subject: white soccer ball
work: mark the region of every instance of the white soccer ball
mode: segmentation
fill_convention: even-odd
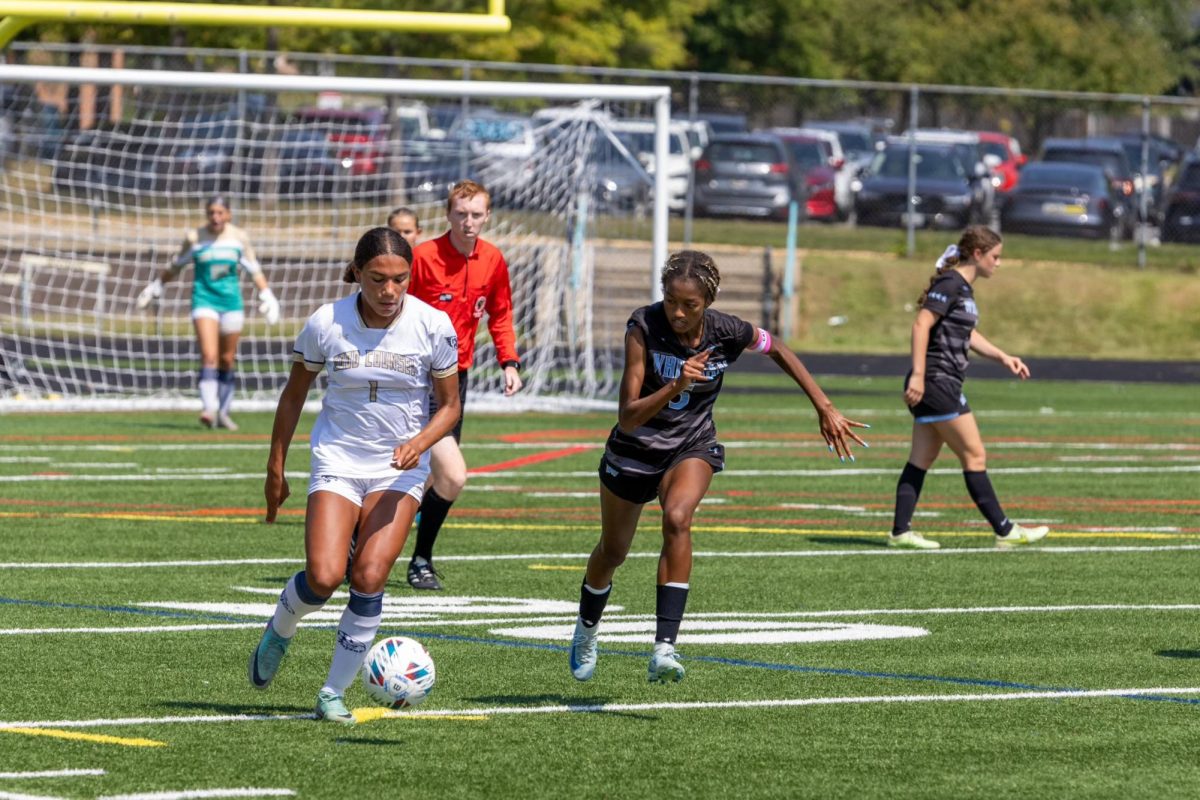
[[[361,677],[364,688],[372,701],[379,705],[392,708],[400,708],[414,706],[422,702],[432,690],[435,682],[435,666],[432,658],[424,646],[415,640],[403,637],[389,637],[379,641],[369,650],[361,667]]]

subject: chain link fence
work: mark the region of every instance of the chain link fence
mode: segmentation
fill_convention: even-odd
[[[919,85],[466,61],[252,51],[14,43],[5,53],[9,63],[336,76],[669,85],[679,132],[678,159],[667,159],[672,181],[671,210],[682,219],[681,240],[690,244],[696,232],[694,220],[706,215],[751,213],[787,219],[786,204],[772,206],[714,201],[713,193],[752,194],[745,177],[722,178],[722,162],[706,157],[705,147],[754,131],[785,138],[791,153],[786,169],[797,174],[781,184],[800,207],[802,224],[872,225],[907,229],[907,250],[913,252],[915,232],[922,228],[956,229],[969,222],[984,222],[1007,232],[1102,239],[1141,267],[1148,248],[1164,243],[1200,241],[1200,168],[1191,155],[1200,132],[1200,102],[1194,98],[932,85]],[[3,86],[0,143],[7,157],[50,158],[77,132],[122,117],[123,98],[97,90]],[[472,111],[472,100],[430,104],[414,123],[413,137],[439,137]],[[542,104],[529,99],[503,103],[498,111],[534,114]]]

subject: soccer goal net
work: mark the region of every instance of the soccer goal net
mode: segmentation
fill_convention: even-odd
[[[659,87],[432,81],[0,66],[0,151],[0,400],[9,405],[54,399],[65,408],[194,407],[199,355],[191,320],[191,269],[187,267],[150,308],[138,309],[136,296],[178,252],[186,232],[205,225],[205,202],[214,193],[227,197],[235,223],[248,237],[283,310],[275,325],[259,314],[253,283],[242,281],[245,321],[237,357],[238,397],[271,408],[288,373],[295,334],[315,308],[353,291],[341,278],[359,236],[401,206],[417,212],[425,239],[445,233],[447,189],[462,177],[481,181],[493,195],[493,214],[482,236],[500,247],[509,265],[525,384],[523,407],[579,407],[613,398],[618,377],[623,323],[630,310],[652,298],[654,268],[666,257],[667,191],[655,191],[654,155],[667,146],[665,132],[650,147],[622,134],[622,122],[640,118],[665,131],[670,110],[667,89]],[[484,319],[477,339],[471,401],[477,407],[501,396],[503,378]]]

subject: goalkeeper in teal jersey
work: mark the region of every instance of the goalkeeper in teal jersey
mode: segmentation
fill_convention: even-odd
[[[207,224],[189,232],[170,266],[138,295],[137,308],[145,308],[161,296],[163,284],[175,278],[190,264],[194,268],[191,315],[201,354],[199,389],[202,405],[200,423],[207,427],[238,428],[230,416],[234,387],[236,354],[244,317],[239,271],[243,269],[250,275],[258,291],[259,309],[271,326],[278,322],[280,314],[279,302],[269,287],[246,234],[230,222],[232,216],[228,202],[222,196],[215,196],[206,203]]]

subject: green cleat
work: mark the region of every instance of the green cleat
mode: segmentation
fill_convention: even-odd
[[[345,705],[341,696],[329,690],[323,689],[318,694],[317,703],[315,709],[315,715],[318,720],[325,720],[346,725],[356,725],[357,721],[353,714]]]
[[[1032,528],[1025,528],[1018,524],[1014,523],[1012,528],[1006,536],[996,536],[996,546],[1000,548],[1009,547],[1013,545],[1030,544],[1045,538],[1049,531],[1048,526],[1040,526]]]
[[[913,531],[909,530],[897,535],[889,535],[887,543],[889,547],[905,549],[925,550],[940,549],[940,543],[925,538]]]

